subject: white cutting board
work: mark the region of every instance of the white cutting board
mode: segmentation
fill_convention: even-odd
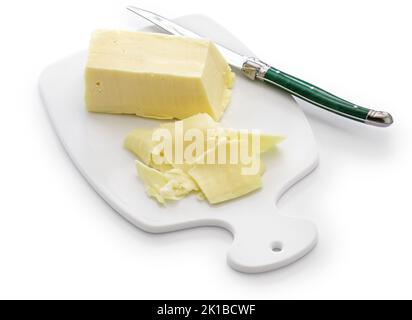
[[[163,207],[146,195],[143,184],[136,175],[133,155],[122,148],[123,138],[135,127],[153,127],[158,125],[159,121],[141,118],[134,116],[96,114],[86,112],[83,98],[84,92],[83,73],[85,64],[86,50],[58,62],[46,69],[40,77],[40,90],[44,103],[56,132],[67,152],[78,169],[99,195],[124,217],[139,228],[149,232],[160,233],[202,226],[216,226],[225,228],[233,234],[234,240],[228,251],[227,260],[230,266],[242,272],[257,273],[272,270],[286,265],[302,257],[314,247],[317,237],[316,229],[313,223],[302,219],[281,215],[275,205],[280,196],[292,185],[316,167],[318,158],[317,149],[311,129],[302,111],[290,95],[259,82],[253,82],[238,74],[231,102],[222,120],[225,126],[242,129],[259,129],[263,132],[281,134],[287,137],[278,150],[265,155],[266,171],[263,177],[263,188],[247,196],[218,205],[210,205],[191,196]],[[197,14],[176,19],[179,23],[213,40],[244,54],[252,54],[249,50],[223,28],[208,18]]]

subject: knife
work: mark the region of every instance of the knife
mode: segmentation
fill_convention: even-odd
[[[350,119],[367,124],[382,127],[387,127],[393,123],[393,118],[388,112],[382,111],[378,111],[360,106],[338,97],[318,87],[275,68],[255,57],[244,56],[225,47],[219,44],[215,44],[221,53],[232,67],[241,71],[247,77],[252,80],[257,79],[275,86],[319,107],[344,117]],[[128,10],[140,16],[154,24],[170,34],[201,39],[201,36],[155,13],[132,6],[128,6]]]

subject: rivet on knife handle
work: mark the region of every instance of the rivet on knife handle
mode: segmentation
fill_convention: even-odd
[[[256,58],[248,58],[243,65],[242,72],[252,80],[257,79],[264,81],[279,87],[289,92],[293,95],[298,97],[322,108],[350,119],[375,126],[386,127],[393,123],[392,116],[387,112],[381,111],[377,111],[359,106],[336,96],[311,84],[272,67]]]

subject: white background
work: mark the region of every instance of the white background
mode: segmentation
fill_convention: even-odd
[[[409,1],[319,1],[254,1],[249,4],[231,1],[42,1],[10,1],[3,3],[0,12],[0,91],[1,95],[0,138],[1,165],[0,170],[0,298],[217,298],[268,299],[291,298],[412,298],[412,204],[411,184],[412,148],[411,135],[412,108],[410,96],[412,89],[412,8]],[[202,13],[211,17],[231,31],[263,59],[279,68],[362,105],[390,111],[394,116],[396,124],[385,130],[354,123],[303,104],[319,146],[321,163],[316,171],[290,190],[278,204],[287,213],[307,217],[315,222],[319,230],[319,243],[313,252],[293,265],[277,271],[259,275],[246,275],[234,271],[225,264],[226,252],[232,240],[231,235],[219,229],[204,228],[161,235],[152,235],[138,230],[113,211],[86,183],[69,160],[54,134],[39,98],[37,88],[38,75],[48,64],[87,47],[91,30],[98,28],[120,28],[133,29],[144,24],[123,8],[132,3],[172,18],[191,13]]]

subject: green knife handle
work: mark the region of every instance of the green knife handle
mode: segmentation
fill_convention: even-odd
[[[381,111],[377,111],[359,106],[336,96],[318,87],[272,67],[255,58],[248,58],[243,66],[242,70],[249,78],[258,79],[276,86],[283,89],[296,96],[317,106],[350,119],[361,122],[377,126],[386,127],[393,123],[393,119],[389,113]]]

